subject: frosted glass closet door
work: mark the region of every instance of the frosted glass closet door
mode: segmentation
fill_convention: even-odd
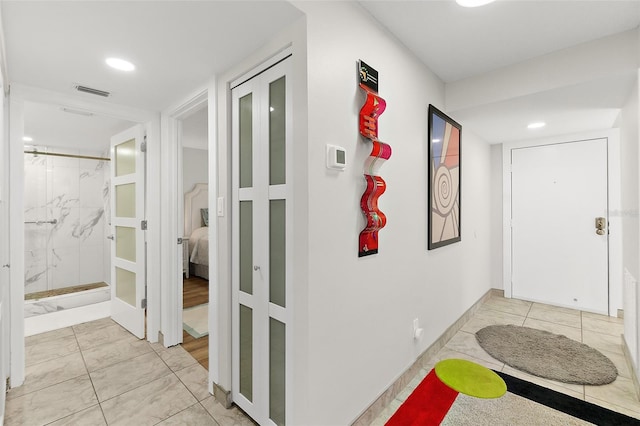
[[[291,248],[291,222],[288,218],[291,210],[290,154],[291,150],[291,105],[289,61],[285,60],[232,90],[233,220],[233,249],[232,253],[233,275],[232,327],[233,355],[232,394],[235,402],[260,424],[286,425],[290,375],[286,372],[290,338]]]

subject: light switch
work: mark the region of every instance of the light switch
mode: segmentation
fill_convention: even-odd
[[[224,197],[218,197],[217,200],[217,216],[219,217],[223,217],[224,215]]]

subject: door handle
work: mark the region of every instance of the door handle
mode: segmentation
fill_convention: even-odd
[[[110,240],[114,240],[114,236],[113,234],[106,237],[106,238]]]
[[[604,235],[605,234],[606,224],[606,219],[603,217],[597,217],[596,216],[595,221],[596,234],[600,235]]]

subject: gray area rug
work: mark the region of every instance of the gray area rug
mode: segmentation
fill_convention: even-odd
[[[610,359],[594,348],[561,335],[554,334],[546,331],[519,326],[509,325],[494,325],[483,328],[476,333],[477,340],[482,348],[494,358],[512,367],[536,376],[566,383],[590,385],[603,385],[613,382],[618,374],[617,369]]]

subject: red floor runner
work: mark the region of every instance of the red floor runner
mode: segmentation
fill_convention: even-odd
[[[399,426],[414,425],[418,426],[439,425],[449,410],[459,393],[441,382],[435,373],[435,369],[431,371],[389,420],[386,424],[388,426]]]

